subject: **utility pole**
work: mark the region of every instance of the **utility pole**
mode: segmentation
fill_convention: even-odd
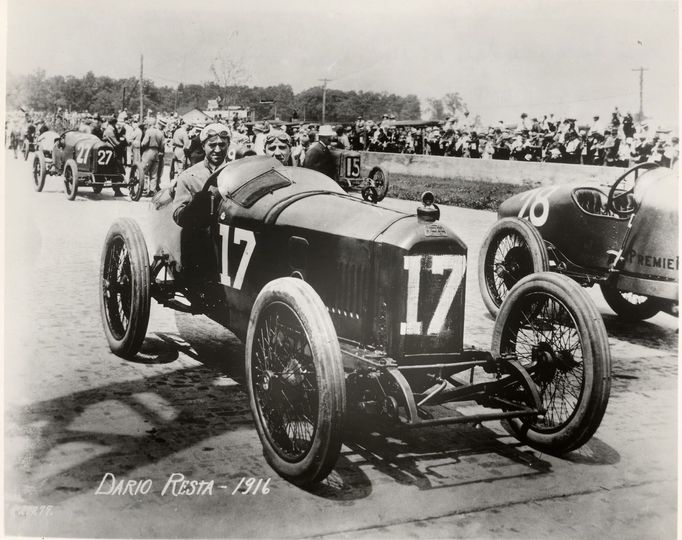
[[[140,80],[139,84],[140,86],[139,90],[140,106],[140,122],[142,123],[144,120],[144,115],[143,92],[143,55],[141,55],[140,60]]]
[[[643,83],[644,79],[643,76],[643,72],[648,70],[648,68],[640,67],[638,68],[632,69],[632,71],[639,71],[640,73],[639,81],[640,91],[640,100],[639,115],[638,121],[641,122],[644,120],[643,101]]]
[[[332,81],[332,79],[324,78],[320,79],[317,79],[323,82],[323,91],[322,112],[322,124],[325,124],[326,108],[326,97],[327,83],[331,81]]]

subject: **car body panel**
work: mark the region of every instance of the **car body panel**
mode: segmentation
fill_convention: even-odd
[[[115,158],[115,152],[113,147],[96,136],[88,133],[82,133],[75,131],[69,131],[62,134],[53,148],[53,160],[56,171],[61,174],[67,161],[72,158],[76,163],[80,179],[90,183],[119,182],[124,182],[125,170]]]
[[[431,361],[440,354],[456,354],[462,350],[465,275],[467,250],[463,242],[441,223],[421,223],[418,217],[377,206],[346,194],[330,179],[313,170],[283,166],[275,160],[261,156],[245,158],[227,166],[215,175],[219,191],[225,198],[220,201],[210,234],[216,271],[208,279],[193,280],[194,266],[182,263],[183,232],[172,220],[172,204],[167,194],[156,197],[149,235],[152,255],[167,254],[176,264],[179,278],[191,288],[197,283],[208,303],[207,314],[227,326],[241,337],[245,335],[253,303],[264,286],[277,277],[292,276],[302,278],[312,286],[326,305],[339,337],[384,351],[396,360],[409,355],[426,356],[422,361]],[[247,206],[236,203],[235,195],[252,181],[275,185],[279,183],[278,174],[290,183],[271,192],[265,186],[260,197]]]
[[[595,279],[606,278],[614,270],[613,266],[619,253],[623,256],[617,269],[623,277],[668,281],[677,284],[679,264],[678,227],[678,171],[660,167],[648,170],[638,177],[631,197],[637,207],[632,216],[618,216],[606,208],[608,191],[592,185],[576,184],[538,188],[513,196],[499,207],[498,218],[515,217],[528,220],[538,231],[552,253],[571,267],[576,267],[587,276]],[[666,299],[677,300],[677,287],[655,288]],[[649,284],[644,287],[651,294],[652,288]],[[625,281],[631,288],[632,278]]]

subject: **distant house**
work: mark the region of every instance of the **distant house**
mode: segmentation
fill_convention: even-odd
[[[211,117],[203,112],[199,108],[194,108],[181,115],[181,117],[185,123],[192,124],[200,124],[202,125],[212,121]]]
[[[229,106],[225,109],[208,109],[204,112],[213,118],[219,116],[224,120],[231,121],[236,114],[237,118],[246,120],[248,117],[248,110],[238,106]]]

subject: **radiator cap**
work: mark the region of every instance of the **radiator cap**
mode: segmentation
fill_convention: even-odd
[[[438,207],[435,203],[435,198],[432,192],[426,190],[422,195],[421,199],[422,199],[423,206],[417,208],[418,223],[434,222],[440,219],[440,211]]]

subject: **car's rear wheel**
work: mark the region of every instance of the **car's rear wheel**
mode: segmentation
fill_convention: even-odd
[[[664,305],[659,299],[620,290],[610,285],[604,284],[600,284],[601,291],[609,307],[622,319],[626,321],[634,322],[648,319],[654,316],[663,309]]]
[[[93,186],[92,184],[92,189],[95,194],[100,194],[102,191],[103,187],[100,185],[98,185],[94,184]]]
[[[129,196],[132,201],[139,201],[142,195],[144,188],[144,182],[145,178],[144,169],[141,163],[134,163],[130,170],[128,184]]]
[[[282,476],[296,485],[311,485],[324,479],[332,469],[339,455],[341,444],[341,434],[345,411],[345,386],[340,348],[332,321],[321,299],[309,284],[297,278],[280,278],[269,283],[258,296],[251,313],[246,343],[246,375],[252,412],[267,462]]]
[[[37,192],[41,192],[44,187],[47,170],[46,169],[46,164],[45,159],[41,152],[37,152],[34,157],[33,162],[33,173],[34,187]]]
[[[71,159],[66,162],[64,170],[64,179],[65,193],[68,200],[72,201],[76,198],[78,190],[78,170],[76,162]]]
[[[502,218],[491,228],[482,245],[479,254],[478,274],[479,286],[484,303],[491,314],[496,316],[502,303],[513,286],[522,278],[532,273],[545,271],[549,269],[548,255],[544,242],[536,229],[527,221],[516,218]]]
[[[529,374],[537,389],[544,412],[542,416],[511,419],[509,424],[520,440],[540,450],[555,454],[566,453],[579,447],[588,441],[598,428],[607,406],[610,390],[610,351],[605,327],[597,308],[581,287],[568,277],[556,273],[545,272],[525,277],[512,289],[502,305],[494,327],[492,345],[493,354],[511,354]]]
[[[389,187],[389,183],[388,174],[384,170],[377,166],[371,169],[369,176],[376,191],[377,195],[376,202],[379,202],[385,198],[387,194]]]
[[[101,259],[100,274],[101,285],[100,290],[100,308],[104,330],[111,351],[117,355],[126,358],[134,357],[143,343],[149,321],[150,305],[150,271],[147,247],[142,233],[139,227],[132,219],[124,218],[114,222],[107,234]]]

